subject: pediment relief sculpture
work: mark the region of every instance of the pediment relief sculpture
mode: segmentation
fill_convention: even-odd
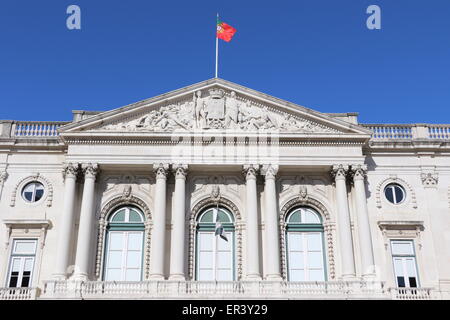
[[[193,97],[183,102],[179,102],[167,105],[151,111],[137,118],[116,123],[109,124],[94,130],[109,131],[168,132],[176,131],[213,130],[229,129],[235,131],[263,131],[278,130],[287,132],[306,133],[334,133],[339,131],[301,118],[288,113],[272,110],[268,107],[252,101],[239,97],[232,91],[228,94],[222,89],[208,89],[209,96],[204,96],[204,92],[199,90],[193,93]]]

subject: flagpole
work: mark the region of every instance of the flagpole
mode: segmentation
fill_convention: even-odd
[[[218,76],[218,45],[217,28],[217,22],[219,19],[219,15],[217,12],[216,29],[216,56],[215,73],[215,78],[219,77]]]

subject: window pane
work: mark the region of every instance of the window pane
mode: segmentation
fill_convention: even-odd
[[[229,215],[222,210],[221,209],[218,213],[218,215],[217,220],[224,223],[229,222],[233,222],[230,219]]]
[[[124,234],[121,232],[113,232],[109,233],[110,238],[109,247],[110,250],[122,250],[123,246],[123,240]]]
[[[213,268],[213,252],[200,252],[199,257],[199,262],[198,260],[199,266],[199,268],[204,268],[206,269]]]
[[[416,278],[414,277],[409,277],[409,284],[411,288],[416,288],[417,286]]]
[[[398,287],[403,288],[401,287],[405,287],[405,281],[404,277],[397,277],[397,281]]]
[[[305,215],[305,221],[303,221],[303,223],[310,224],[318,224],[320,223],[320,219],[318,217],[315,213],[310,211],[311,210],[306,210]]]
[[[122,266],[122,251],[110,251],[108,255],[108,268],[121,268]]]
[[[232,237],[232,233],[226,231],[225,236],[228,240],[229,241],[226,241],[220,237],[218,236],[216,236],[217,246],[218,250],[226,250],[231,251]]]
[[[394,261],[394,269],[396,276],[402,276],[404,275],[403,266],[402,262],[400,258],[395,258]]]
[[[130,210],[129,218],[129,222],[142,222],[142,219],[140,214],[134,210]]]
[[[324,274],[323,269],[319,269],[315,270],[309,270],[309,281],[324,281]]]
[[[21,259],[19,258],[14,258],[12,262],[12,266],[11,271],[15,272],[19,272],[20,270]]]
[[[108,268],[106,274],[106,281],[121,281],[121,273],[122,273],[121,269],[114,269]]]
[[[16,240],[14,243],[14,248],[13,253],[16,254],[35,254],[36,242],[36,241]]]
[[[222,281],[232,281],[233,279],[232,270],[230,269],[226,270],[218,270],[217,273],[217,279],[215,280]]]
[[[203,214],[203,215],[201,219],[201,222],[207,223],[211,223],[214,222],[213,219],[213,212],[214,211],[210,210]]]
[[[112,220],[114,222],[124,222],[125,220],[125,209],[123,209],[121,210],[115,214]]]
[[[323,256],[321,252],[308,252],[308,268],[322,268],[323,264]]]
[[[208,233],[200,232],[199,234],[198,232],[199,248],[201,251],[208,250],[212,250],[213,248],[213,240],[214,234],[212,233]]]
[[[143,235],[143,233],[141,232],[137,232],[135,233],[129,233],[128,236],[128,249],[131,250],[138,250],[140,251],[142,247]]]
[[[140,281],[141,275],[141,270],[139,269],[127,269],[125,273],[125,281]]]
[[[292,281],[305,281],[305,277],[304,272],[305,274],[304,270],[291,270],[289,280]]]
[[[19,272],[12,272],[11,275],[10,280],[9,287],[17,287],[17,284]]]
[[[297,212],[292,213],[290,217],[288,222],[291,223],[301,223],[301,218],[300,211],[295,211]]]
[[[397,203],[398,203],[402,202],[404,198],[404,194],[402,189],[398,186],[397,186],[393,189],[395,190],[396,202]]]
[[[35,259],[31,258],[26,258],[28,259],[25,259],[24,271],[30,271],[31,273],[33,266],[33,260]]]
[[[217,255],[217,260],[216,267],[218,268],[225,269],[223,268],[230,269],[231,269],[232,265],[232,256],[231,252],[218,252]]]
[[[385,195],[389,202],[394,203],[394,198],[393,191],[391,187],[387,187],[385,190]]]
[[[302,235],[301,233],[297,233],[289,232],[288,235],[288,246],[290,251],[302,251],[303,243],[302,239]]]
[[[21,287],[28,287],[30,282],[31,272],[27,271],[25,273],[24,271],[22,278]]]
[[[33,200],[33,193],[31,192],[24,192],[24,197],[27,201],[32,202]]]
[[[392,253],[395,255],[414,255],[413,244],[411,241],[392,241]]]
[[[317,250],[321,251],[322,249],[322,238],[320,233],[308,233],[307,235],[307,239],[308,251]]]
[[[38,189],[40,190],[36,190],[35,198],[34,201],[36,201],[36,202],[40,200],[42,197],[44,193],[44,190],[42,189]]]
[[[198,280],[203,281],[210,281],[214,280],[214,274],[212,270],[210,269],[200,269],[199,272],[198,276]]]
[[[304,260],[303,253],[300,253],[290,252],[288,259],[289,258],[288,264],[290,269],[303,269],[304,267]]]
[[[141,262],[142,256],[140,251],[128,251],[127,254],[127,265],[125,265],[129,268],[139,268],[141,264]]]

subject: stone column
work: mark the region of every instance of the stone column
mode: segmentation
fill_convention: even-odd
[[[78,240],[75,263],[75,268],[74,279],[76,280],[87,281],[89,274],[91,248],[93,247],[92,238],[94,231],[93,227],[95,216],[94,208],[95,188],[95,182],[98,171],[98,165],[89,163],[90,164],[83,164],[82,169],[84,176],[84,183],[82,200],[78,236]]]
[[[54,277],[55,280],[66,280],[67,270],[69,265],[71,241],[72,241],[73,226],[75,218],[75,213],[74,206],[76,194],[76,181],[79,168],[78,169],[78,164],[67,163],[63,169],[63,175],[65,183],[64,190],[64,202],[60,219],[59,217],[58,236],[58,241],[56,255],[56,261]]]
[[[368,280],[372,280],[375,275],[374,257],[373,250],[367,204],[367,199],[365,189],[365,177],[367,169],[367,165],[352,165],[352,171],[354,186],[358,223],[358,230],[360,245],[361,262],[363,279]]]
[[[1,199],[2,193],[4,185],[4,183],[6,180],[8,176],[7,172],[6,171],[2,171],[0,174],[0,201]]]
[[[150,278],[154,280],[164,280],[164,268],[165,246],[166,215],[166,184],[168,168],[168,164],[155,164],[154,169],[156,176],[156,182],[154,198],[154,212],[153,221],[151,258],[150,262],[151,266],[150,271]]]
[[[337,216],[339,238],[340,242],[341,252],[340,252],[342,264],[342,280],[351,280],[355,278],[355,273],[354,252],[353,248],[351,227],[347,194],[346,179],[348,168],[348,166],[340,165],[334,165],[332,169],[331,173],[335,180],[337,210],[338,218]]]
[[[246,177],[246,199],[247,203],[246,208],[247,209],[246,216],[247,260],[247,274],[246,278],[249,280],[261,280],[261,277],[259,265],[259,242],[258,231],[257,204],[257,185],[256,181],[257,177],[257,167],[250,165],[244,165],[244,173]]]
[[[185,241],[186,243],[185,230],[186,226],[185,222],[185,206],[186,196],[185,192],[186,186],[186,178],[188,166],[186,165],[177,165],[172,167],[175,173],[175,187],[172,220],[172,225],[170,261],[170,280],[177,280],[181,281],[185,280]]]
[[[277,196],[275,179],[278,171],[278,166],[269,165],[263,167],[263,173],[265,176],[265,228],[264,232],[265,236],[265,252],[267,256],[267,265],[266,280],[281,280],[280,265],[280,247],[279,224],[278,226],[279,220],[277,206]]]

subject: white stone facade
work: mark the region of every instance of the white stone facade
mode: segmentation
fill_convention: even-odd
[[[290,103],[221,79],[212,79],[153,98],[107,112],[74,111],[74,121],[67,123],[0,121],[0,238],[3,244],[0,249],[0,299],[99,299],[118,298],[131,299],[196,298],[383,299],[450,299],[450,125],[371,125],[358,123],[356,114],[325,114]],[[127,205],[137,208],[143,216],[140,281],[104,281],[110,216],[115,210]],[[197,281],[199,272],[198,243],[199,217],[206,208],[225,208],[232,216],[231,281]],[[323,239],[323,279],[319,281],[292,281],[294,264],[288,262],[294,255],[287,242],[289,214],[297,208],[309,208],[320,216]],[[14,240],[36,240],[29,288],[11,288],[12,260],[15,256]],[[406,241],[414,246],[415,277],[405,280],[411,285],[399,288],[394,268],[392,240]],[[35,203],[24,199],[23,190],[34,181],[43,186],[43,192]],[[401,203],[393,204],[385,196],[386,185],[398,184],[403,190]],[[23,265],[18,273],[23,281],[27,267]],[[19,251],[17,263],[23,258]]]

